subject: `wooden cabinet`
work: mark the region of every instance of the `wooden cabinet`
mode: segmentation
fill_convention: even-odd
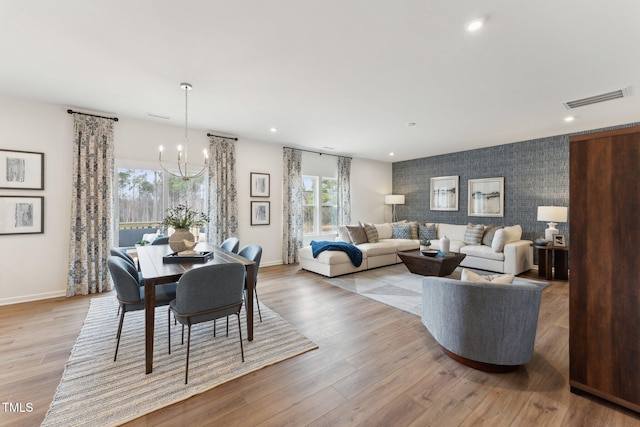
[[[640,413],[640,168],[640,126],[624,129],[570,137],[570,227],[571,253],[570,302],[570,385],[573,393],[587,392]]]

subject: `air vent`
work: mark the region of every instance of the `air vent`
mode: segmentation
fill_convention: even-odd
[[[629,96],[630,94],[629,87],[622,89],[598,95],[576,100],[563,103],[564,107],[568,109],[573,109],[584,106],[603,102],[621,98]]]

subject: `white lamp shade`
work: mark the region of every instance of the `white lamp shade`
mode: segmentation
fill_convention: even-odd
[[[537,212],[537,221],[558,222],[567,222],[568,211],[567,207],[553,206],[539,206]]]
[[[385,204],[391,205],[404,204],[405,202],[405,196],[403,195],[385,195]]]

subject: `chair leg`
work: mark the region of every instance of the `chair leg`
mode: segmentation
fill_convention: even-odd
[[[117,342],[114,357],[114,361],[115,363],[117,357],[119,346],[121,335],[123,324],[124,317],[125,313],[124,307],[121,307],[120,314],[120,318],[119,325],[117,333]]]
[[[216,337],[216,320],[218,319],[214,319],[214,332],[213,336]]]
[[[184,345],[184,324],[182,324],[182,332],[181,345]]]
[[[170,313],[171,315],[171,311],[172,310],[168,309],[168,336],[168,353],[170,356],[171,352],[171,337],[170,322],[171,318]]]
[[[238,311],[237,316],[239,332],[239,335],[241,351],[241,357],[243,363],[244,361],[243,343],[242,340],[242,329],[240,319],[240,314]]]
[[[228,338],[229,334],[229,316],[227,316],[226,319],[226,335]]]
[[[261,323],[262,321],[262,319],[261,314],[259,301],[258,297],[257,290],[258,289],[254,288],[254,293],[258,310],[259,315],[259,319]]]
[[[188,326],[188,338],[187,349],[186,362],[185,381],[185,386],[188,382],[188,373],[189,365],[190,345],[191,325],[190,323]]]

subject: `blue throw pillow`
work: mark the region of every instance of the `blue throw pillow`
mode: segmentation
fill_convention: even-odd
[[[411,239],[411,225],[407,224],[408,225],[393,225],[392,223],[392,238],[397,239]]]
[[[437,236],[436,225],[434,224],[429,225],[431,226],[426,226],[421,224],[419,226],[419,239],[422,240],[437,240]]]

